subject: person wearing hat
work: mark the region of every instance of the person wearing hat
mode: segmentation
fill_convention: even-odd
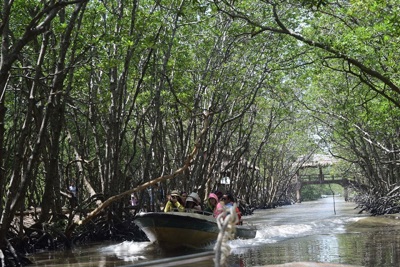
[[[181,203],[181,199],[178,191],[176,190],[175,190],[171,192],[169,199],[165,206],[164,211],[164,212],[168,212],[175,211],[184,212],[185,208],[183,204]]]
[[[213,214],[215,213],[217,205],[219,201],[218,196],[216,194],[212,193],[210,193],[206,204],[208,206],[205,209],[205,211],[210,213]]]
[[[186,200],[186,204],[185,206],[186,210],[190,212],[201,211],[202,209],[201,204],[201,200],[198,194],[194,192],[193,192],[191,193],[190,193]]]

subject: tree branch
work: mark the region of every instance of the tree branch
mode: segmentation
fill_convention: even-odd
[[[203,138],[208,130],[209,122],[209,118],[212,114],[207,111],[203,112],[204,119],[204,123],[203,128],[197,140],[191,153],[187,157],[182,167],[172,173],[172,174],[161,176],[157,178],[136,187],[136,188],[129,190],[117,195],[111,197],[106,200],[98,207],[88,214],[88,216],[81,221],[78,222],[79,225],[88,223],[90,221],[94,218],[102,211],[116,201],[135,192],[141,191],[151,186],[160,182],[174,178],[182,173],[189,168],[193,159],[197,153],[201,146],[201,142]],[[75,224],[73,227],[77,226]]]

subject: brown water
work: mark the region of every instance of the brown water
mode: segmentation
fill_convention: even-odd
[[[354,203],[347,203],[341,198],[328,197],[318,201],[302,203],[270,210],[257,210],[254,215],[243,218],[258,228],[256,238],[248,240],[235,240],[228,242],[231,250],[228,260],[228,266],[236,267],[263,266],[394,266],[400,266],[400,220],[382,217],[371,217],[365,214],[358,214]],[[101,267],[120,266],[136,266],[146,263],[150,266],[192,266],[201,267],[215,266],[211,256],[195,263],[187,263],[187,260],[182,260],[179,265],[172,257],[201,253],[213,250],[212,246],[196,251],[182,251],[168,252],[162,251],[149,242],[125,242],[114,244],[94,244],[84,247],[76,248],[71,252],[50,252],[36,254],[29,257],[35,262],[35,266],[97,266]],[[156,264],[159,259],[167,259],[167,262]]]

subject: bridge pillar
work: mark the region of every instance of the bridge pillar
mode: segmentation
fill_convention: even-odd
[[[296,203],[301,203],[301,191],[302,185],[300,179],[299,171],[297,170],[295,178],[296,178],[295,190],[296,192]]]
[[[320,182],[324,180],[324,174],[323,176],[322,166],[320,165],[318,166],[319,170],[319,180]]]
[[[297,203],[301,203],[302,199],[301,198],[301,190],[302,186],[301,182],[297,182],[296,185],[296,201]]]
[[[346,186],[343,187],[344,193],[343,192],[344,196],[345,201],[348,201],[349,193],[348,187]]]
[[[301,203],[301,191],[302,190],[298,189],[296,191],[296,201],[297,203]]]

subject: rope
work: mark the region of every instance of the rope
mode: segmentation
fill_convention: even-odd
[[[5,259],[3,252],[1,248],[0,250],[0,266],[5,266],[5,262],[4,257]]]
[[[222,267],[227,266],[226,260],[230,253],[230,248],[227,242],[234,238],[236,229],[236,224],[239,220],[236,211],[236,204],[234,204],[229,210],[227,209],[216,218],[219,230],[219,234],[216,243],[214,247],[215,255],[214,261],[215,267]]]

